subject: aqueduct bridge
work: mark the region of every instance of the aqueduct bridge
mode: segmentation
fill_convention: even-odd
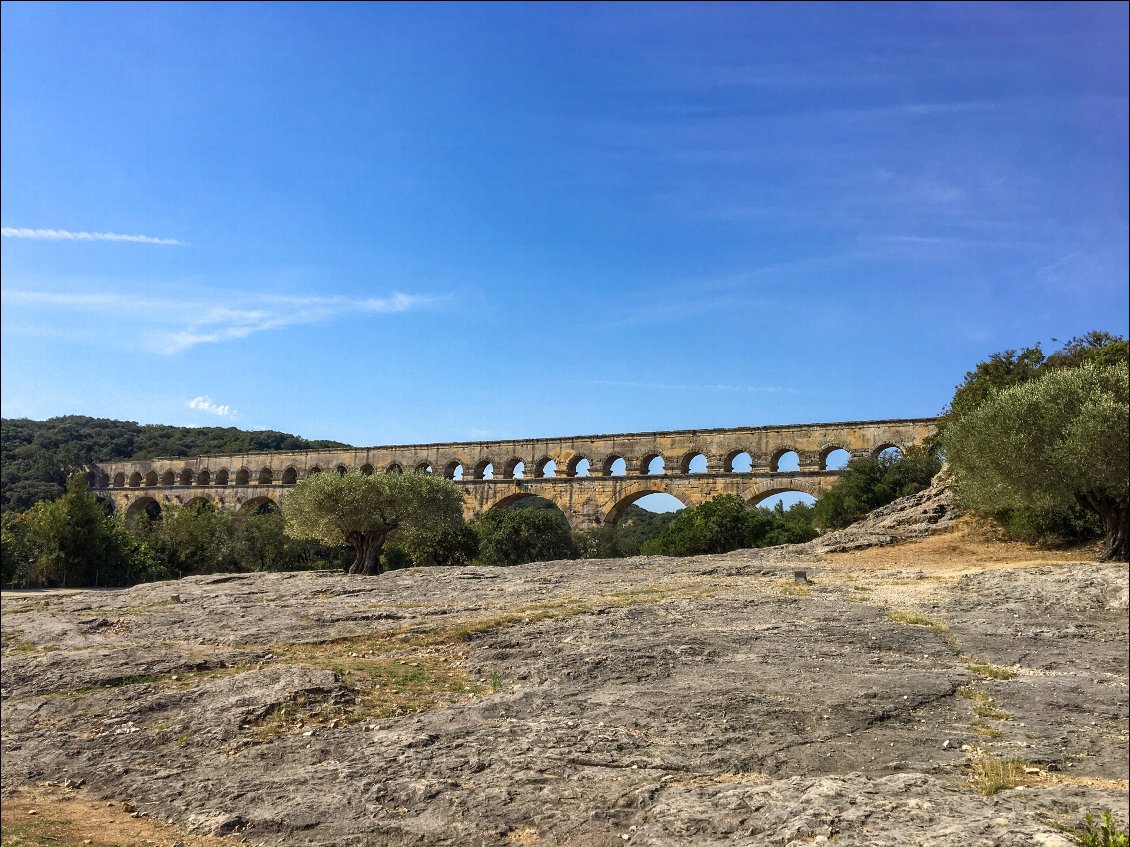
[[[554,502],[578,531],[616,522],[628,505],[650,493],[668,493],[690,507],[721,494],[735,494],[754,505],[775,494],[796,490],[818,498],[840,475],[829,467],[829,455],[843,449],[853,458],[875,455],[892,447],[904,451],[935,432],[936,418],[909,419],[576,436],[558,438],[425,444],[121,461],[92,466],[93,492],[127,515],[155,514],[163,504],[209,503],[226,510],[248,512],[279,505],[297,481],[319,472],[434,472],[454,480],[463,489],[466,518],[535,494]]]

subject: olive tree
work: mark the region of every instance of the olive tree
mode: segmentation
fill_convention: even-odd
[[[995,394],[948,426],[943,435],[947,458],[955,470],[959,499],[975,509],[989,511],[1005,508],[1062,508],[1074,502],[1098,515],[1103,527],[1104,539],[1101,560],[1128,560],[1128,495],[1130,491],[1130,460],[1128,456],[1128,369],[1125,363],[1102,366],[1089,363],[1055,370]]]
[[[310,539],[333,545],[350,545],[357,554],[348,573],[372,574],[381,570],[380,555],[386,543],[393,543],[409,551],[430,542],[433,537],[456,529],[462,524],[461,493],[449,480],[426,474],[383,474],[367,475],[356,471],[346,474],[317,474],[300,481],[281,503],[287,534],[298,539]]]

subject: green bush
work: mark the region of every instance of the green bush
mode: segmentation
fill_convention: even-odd
[[[490,565],[515,565],[529,562],[578,558],[579,551],[566,520],[560,512],[547,510],[515,509],[496,509],[489,511],[474,520],[471,525],[478,538],[479,562]]]
[[[902,457],[894,453],[849,461],[839,480],[815,504],[812,521],[822,530],[843,528],[858,520],[870,512],[899,498],[916,493],[928,487],[942,465],[936,453],[928,446],[913,446]]]
[[[642,552],[652,554],[682,556],[728,552],[736,549],[763,546],[776,523],[768,511],[749,506],[737,495],[720,495],[698,506],[681,511],[653,540],[644,544]]]

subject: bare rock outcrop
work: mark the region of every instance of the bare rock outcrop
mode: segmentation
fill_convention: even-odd
[[[3,596],[2,790],[69,780],[93,797],[120,801],[193,832],[232,836],[260,845],[863,845],[1067,845],[1060,828],[1109,807],[1123,827],[1127,820],[1127,627],[1125,566],[1047,559],[1041,563],[915,573],[916,545],[895,548],[900,567],[888,572],[853,568],[849,554],[823,555],[818,544],[706,557],[553,562],[510,568],[416,568],[368,578],[319,573],[225,575],[62,596]],[[845,532],[854,538],[907,536],[951,520],[945,492],[930,491]],[[1010,786],[986,797],[975,784],[985,768],[1009,764]],[[820,574],[813,583],[793,580],[796,568]]]

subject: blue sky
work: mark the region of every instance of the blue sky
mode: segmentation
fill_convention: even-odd
[[[3,4],[2,11],[2,410],[8,418],[81,414],[156,423],[267,428],[361,445],[936,415],[968,368],[995,351],[1102,329],[1127,334],[1128,4],[402,5]]]

